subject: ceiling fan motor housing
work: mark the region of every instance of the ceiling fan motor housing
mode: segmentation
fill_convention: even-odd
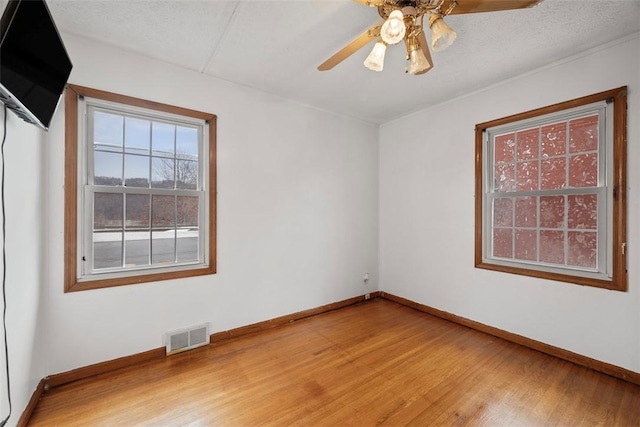
[[[457,0],[386,0],[378,6],[379,15],[386,20],[394,10],[403,10],[403,14],[406,9],[413,10],[415,11],[414,16],[420,16],[432,11],[438,11],[439,14],[444,15],[448,14],[453,8],[457,4]],[[446,4],[447,8],[443,8]]]

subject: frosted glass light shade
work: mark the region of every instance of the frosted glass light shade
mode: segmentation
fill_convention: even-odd
[[[431,67],[431,65],[427,59],[422,49],[418,48],[411,51],[410,56],[409,73],[413,74],[417,74],[423,72]]]
[[[452,45],[456,38],[456,34],[443,20],[441,16],[434,14],[432,14],[429,19],[429,25],[431,29],[432,46],[434,51],[441,51]]]
[[[389,16],[382,26],[380,34],[383,41],[389,44],[395,45],[396,44],[403,40],[406,32],[406,28],[402,11],[398,10],[394,10]]]
[[[386,46],[384,42],[378,41],[374,46],[371,52],[368,56],[364,62],[364,65],[371,70],[376,71],[382,71],[383,69],[385,53],[386,53]]]

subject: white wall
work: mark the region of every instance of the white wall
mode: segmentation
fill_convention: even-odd
[[[47,351],[47,373],[53,374],[163,346],[163,332],[203,322],[211,322],[213,332],[222,331],[353,297],[377,289],[378,126],[321,111],[260,92],[202,75],[67,34],[63,38],[74,64],[70,82],[76,84],[213,113],[218,117],[218,275],[63,294],[63,203],[64,127],[62,110],[57,114],[49,134],[48,183],[50,223],[48,241],[50,255]],[[366,288],[361,278],[366,271],[372,276]]]
[[[12,413],[7,425],[11,426],[16,424],[41,379],[47,374],[44,355],[46,288],[46,273],[47,261],[45,240],[46,236],[47,217],[46,213],[47,201],[45,186],[47,171],[46,163],[47,145],[45,132],[23,121],[8,111],[6,126],[5,161],[6,256],[6,297],[7,333],[11,388]],[[9,414],[6,383],[4,336],[0,333],[0,421]],[[4,116],[0,111],[0,139],[4,133]],[[5,10],[6,2],[0,1],[0,14]],[[5,309],[3,301],[0,297],[0,314]],[[4,266],[0,264],[0,276]]]
[[[8,111],[5,150],[5,168],[6,248],[7,253],[6,268],[7,326],[12,403],[13,409],[8,425],[14,425],[18,420],[41,379],[46,376],[43,339],[45,335],[44,317],[46,300],[46,233],[47,217],[46,212],[47,200],[45,186],[47,169],[46,164],[47,143],[45,132],[34,126],[26,123]],[[3,336],[0,334],[0,419],[4,419],[8,413]],[[0,139],[4,130],[2,113],[0,111]],[[4,307],[0,297],[0,314]]]
[[[382,126],[380,134],[380,284],[384,291],[461,316],[635,371],[640,372],[640,273],[638,261],[640,236],[640,167],[640,41],[640,37],[637,35],[439,106],[425,110]],[[628,145],[629,167],[628,220],[629,292],[624,293],[543,280],[474,268],[474,124],[614,88],[628,84]]]

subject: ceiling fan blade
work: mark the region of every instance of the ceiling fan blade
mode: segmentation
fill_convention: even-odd
[[[451,14],[460,14],[473,13],[488,12],[509,10],[525,8],[531,7],[541,2],[543,0],[458,0],[457,5],[452,11]],[[446,0],[444,5],[442,6],[442,10],[446,10],[451,2],[450,0]]]
[[[377,23],[372,26],[361,34],[351,42],[320,65],[318,67],[318,71],[325,71],[331,69],[347,58],[370,42],[372,40],[380,36],[381,23]]]
[[[429,67],[422,71],[414,74],[420,75],[424,74],[434,68],[434,64],[430,52],[429,47],[424,31],[420,31],[420,33],[417,37],[420,44],[422,50],[430,65]]]
[[[383,0],[352,0],[354,1],[361,4],[371,7],[376,7],[381,5],[385,3],[385,1]]]

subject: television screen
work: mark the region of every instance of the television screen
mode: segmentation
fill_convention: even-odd
[[[46,4],[43,0],[10,0],[0,22],[0,100],[20,117],[47,130],[56,109],[72,68],[71,62]]]

